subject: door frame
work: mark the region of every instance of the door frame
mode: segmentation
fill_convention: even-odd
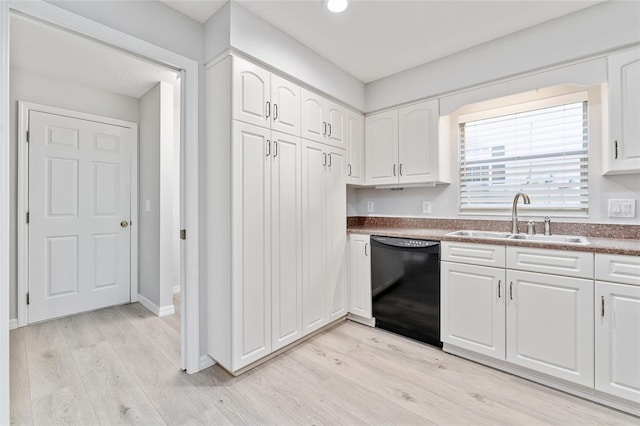
[[[138,301],[138,192],[138,124],[121,120],[23,101],[18,101],[18,162],[17,229],[18,233],[17,242],[18,247],[17,260],[18,264],[17,273],[17,317],[18,327],[28,325],[28,306],[24,297],[29,289],[28,273],[29,269],[29,226],[24,218],[28,210],[29,190],[29,144],[26,137],[29,126],[29,113],[33,111],[89,121],[131,129],[135,136],[132,141],[130,163],[130,219],[132,230],[130,234],[130,299],[132,303]]]
[[[9,112],[10,108],[9,85],[9,19],[12,11],[68,30],[115,47],[134,55],[182,72],[181,93],[184,101],[181,108],[181,149],[184,155],[180,162],[190,166],[181,168],[181,184],[185,189],[181,194],[184,209],[181,213],[181,226],[188,231],[188,239],[181,241],[182,262],[184,266],[182,288],[183,308],[181,312],[182,341],[181,368],[191,375],[213,364],[209,357],[200,357],[200,332],[199,195],[199,82],[200,62],[131,35],[42,1],[20,2],[0,1],[0,84],[0,185],[0,277],[0,356],[0,412],[9,415],[9,341],[8,333],[9,323],[9,221],[11,209],[9,198],[10,189],[9,164]]]

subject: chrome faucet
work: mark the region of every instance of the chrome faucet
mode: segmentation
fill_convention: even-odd
[[[518,234],[518,225],[517,206],[518,200],[521,195],[525,204],[530,204],[530,199],[528,195],[524,193],[520,192],[515,195],[513,202],[512,213],[512,234]]]

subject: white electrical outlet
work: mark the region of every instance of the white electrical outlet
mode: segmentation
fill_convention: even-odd
[[[374,203],[373,201],[369,201],[368,203],[367,201],[367,212],[369,213],[373,213],[374,211]]]
[[[150,200],[145,200],[145,210],[146,212],[150,212],[151,208],[151,205]]]
[[[422,213],[425,214],[431,214],[431,202],[429,201],[423,201],[422,206]]]
[[[608,217],[623,218],[636,218],[636,204],[635,200],[631,199],[609,199],[608,212]]]

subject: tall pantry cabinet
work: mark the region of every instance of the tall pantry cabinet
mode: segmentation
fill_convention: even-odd
[[[344,149],[301,138],[301,88],[283,78],[238,57],[229,56],[207,68],[207,137],[206,156],[208,323],[208,354],[231,373],[238,374],[256,362],[347,313],[346,282],[343,259],[337,257],[346,250],[346,207]]]

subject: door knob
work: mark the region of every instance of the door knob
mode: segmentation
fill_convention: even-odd
[[[123,221],[120,223],[121,227],[125,228],[129,226],[129,222],[127,221]]]

